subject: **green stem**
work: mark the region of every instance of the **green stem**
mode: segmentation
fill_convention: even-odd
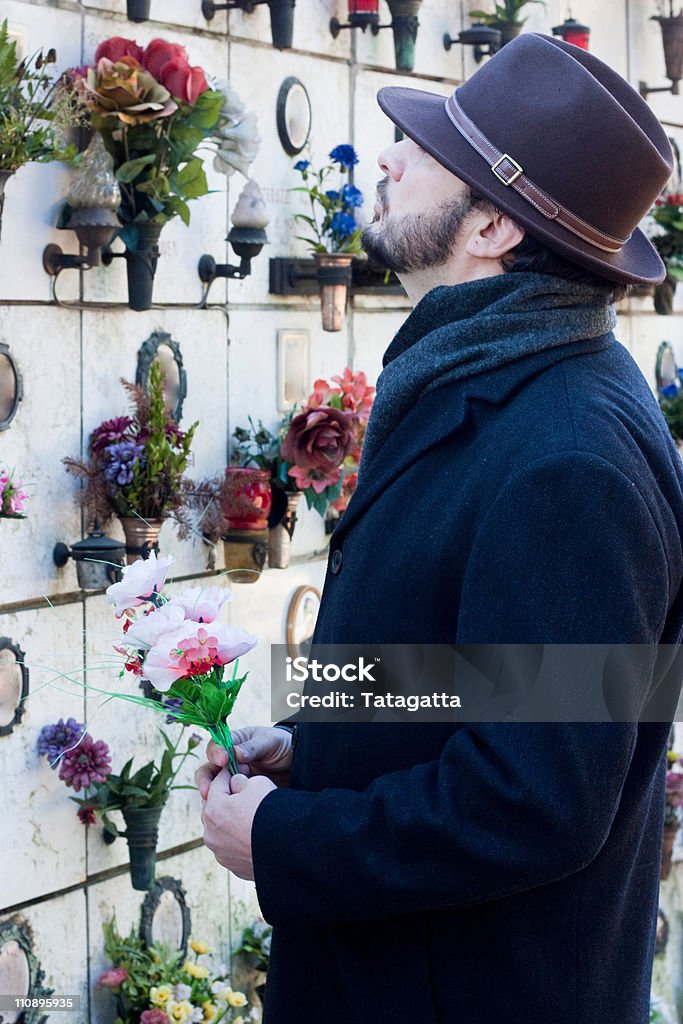
[[[230,729],[226,721],[208,727],[211,737],[216,743],[227,751],[228,755],[228,770],[231,775],[237,775],[239,770],[238,764],[234,750],[234,745]]]

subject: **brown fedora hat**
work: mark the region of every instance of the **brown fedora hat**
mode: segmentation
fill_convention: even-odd
[[[645,101],[619,74],[588,52],[556,38],[527,33],[507,44],[449,98],[409,88],[389,87],[379,90],[378,103],[391,120],[409,137],[473,189],[491,201],[542,242],[569,259],[609,279],[624,283],[659,283],[666,273],[660,257],[637,225],[660,194],[673,170],[673,154],[665,132]]]

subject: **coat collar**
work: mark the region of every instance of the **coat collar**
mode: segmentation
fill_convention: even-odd
[[[389,438],[381,452],[368,467],[364,465],[357,488],[334,533],[334,541],[339,541],[372,503],[402,473],[426,451],[460,429],[465,421],[469,400],[481,399],[492,404],[499,404],[525,381],[562,360],[603,350],[617,341],[611,332],[603,336],[550,349],[504,365],[491,372],[472,375],[425,393]]]

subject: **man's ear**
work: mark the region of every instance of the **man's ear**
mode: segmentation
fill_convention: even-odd
[[[497,211],[489,215],[483,215],[477,219],[469,233],[465,246],[466,253],[477,258],[500,260],[512,249],[519,245],[525,236],[525,230],[504,213]]]

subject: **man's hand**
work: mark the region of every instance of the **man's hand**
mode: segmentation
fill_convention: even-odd
[[[254,880],[254,875],[251,844],[251,832],[253,820],[259,804],[269,793],[277,788],[273,782],[263,776],[248,779],[243,775],[231,776],[226,769],[221,769],[209,786],[207,798],[203,805],[204,843],[221,865],[243,879]]]
[[[278,786],[287,786],[292,757],[290,732],[283,729],[269,727],[249,726],[232,732],[236,756],[242,774],[248,776],[265,776]],[[195,780],[203,800],[207,799],[209,787],[228,762],[228,755],[225,749],[210,741],[207,747],[208,762],[201,766],[195,773]]]

